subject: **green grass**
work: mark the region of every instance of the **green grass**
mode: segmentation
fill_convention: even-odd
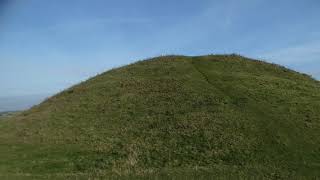
[[[202,57],[168,56],[155,58],[109,71],[55,95],[39,105],[10,118],[0,121],[0,177],[7,178],[28,179],[65,179],[111,177],[125,179],[138,178],[179,179],[188,177],[192,179],[225,178],[264,178],[268,179],[287,178],[305,178],[320,177],[320,83],[306,75],[298,73],[280,66],[235,55],[211,55]]]

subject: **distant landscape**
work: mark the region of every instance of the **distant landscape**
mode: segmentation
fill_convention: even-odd
[[[0,97],[0,114],[1,112],[14,111],[19,111],[28,109],[46,99],[46,98],[50,96],[47,94],[42,94],[38,95],[34,95],[16,96]]]
[[[6,112],[0,112],[0,120],[3,119],[11,117],[18,114],[20,111],[8,111]]]

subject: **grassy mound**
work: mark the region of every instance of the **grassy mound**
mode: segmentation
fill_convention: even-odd
[[[279,66],[234,55],[211,55],[198,57],[168,56],[151,59],[106,72],[60,93],[39,105],[12,118],[0,121],[0,174],[4,177],[52,177],[113,176],[136,176],[140,177],[159,176],[183,177],[188,175],[196,177],[223,176],[282,178],[304,176],[320,176],[320,83],[309,77]]]

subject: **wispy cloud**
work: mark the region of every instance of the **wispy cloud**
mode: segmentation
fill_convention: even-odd
[[[272,51],[263,53],[260,57],[267,59],[280,63],[292,63],[296,64],[300,63],[313,62],[317,61],[320,65],[320,42],[312,42],[310,43],[302,44],[289,47],[285,47],[285,48]]]
[[[97,28],[109,25],[113,25],[132,24],[147,24],[152,22],[153,21],[149,18],[137,17],[111,17],[107,18],[93,18],[77,20],[68,21],[64,21],[48,27],[49,30],[72,30],[72,31],[76,30]]]
[[[320,79],[320,42],[311,42],[303,44],[302,44],[275,50],[273,51],[266,52],[256,56],[257,57],[264,59],[270,62],[274,62],[275,63],[284,65],[296,70],[302,72],[312,75],[315,79]]]

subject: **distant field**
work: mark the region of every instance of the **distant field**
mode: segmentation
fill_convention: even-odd
[[[8,112],[0,112],[0,120],[3,119],[11,117],[19,113],[19,111],[10,111]]]

